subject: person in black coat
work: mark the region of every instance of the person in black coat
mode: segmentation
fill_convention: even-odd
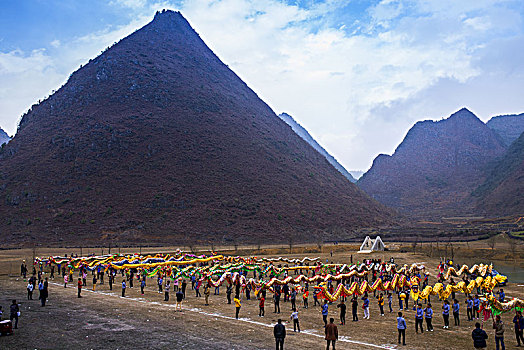
[[[12,303],[10,307],[10,319],[12,323],[14,319],[15,321],[14,328],[17,329],[18,327],[18,314],[20,310],[16,300],[12,300]]]
[[[340,319],[341,325],[345,325],[345,324],[346,306],[343,300],[342,302],[341,300],[340,304],[337,305],[337,308],[340,308]]]
[[[230,304],[231,304],[231,301],[232,287],[230,283],[227,287],[226,291],[227,303]]]
[[[355,295],[352,299],[352,311],[353,321],[358,321],[358,300],[356,296]]]
[[[484,349],[487,347],[486,340],[487,338],[488,340],[488,336],[485,331],[480,328],[481,326],[479,322],[478,321],[475,325],[476,328],[472,331],[473,346],[474,344],[475,349]]]
[[[282,320],[278,319],[277,323],[274,327],[274,335],[276,343],[276,350],[283,350],[284,341],[286,334],[285,326],[282,324]]]

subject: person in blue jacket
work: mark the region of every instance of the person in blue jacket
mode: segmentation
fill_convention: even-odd
[[[369,300],[367,296],[368,295],[364,295],[363,299],[362,297],[363,302],[364,316],[363,318],[365,319],[369,319]]]
[[[524,329],[524,318],[522,315],[521,311],[516,311],[516,314],[513,320],[515,333],[517,342],[517,346],[520,347],[522,342],[524,346],[524,343],[523,331]]]
[[[473,315],[473,301],[471,296],[470,295],[466,301],[467,309],[467,313],[468,321],[472,321],[474,316]]]
[[[428,303],[424,311],[425,315],[426,324],[427,326],[427,331],[431,331],[432,333],[433,329],[432,322],[433,312],[431,303]]]
[[[501,288],[499,292],[496,293],[499,295],[499,302],[503,303],[505,299],[505,294],[502,288]]]
[[[398,312],[397,322],[398,336],[398,344],[400,344],[401,342],[401,338],[402,336],[402,344],[405,345],[406,345],[405,340],[406,329],[407,327],[406,322],[402,315],[402,312]]]
[[[324,323],[325,323],[325,328],[327,325],[328,307],[328,302],[329,301],[325,300],[323,305],[322,307],[322,311],[321,311]]]
[[[444,329],[448,329],[449,327],[449,316],[450,308],[449,301],[447,300],[445,300],[443,306],[442,305],[443,313],[442,311],[444,321],[444,325],[443,327]]]
[[[455,326],[460,326],[460,322],[459,315],[460,306],[458,300],[456,299],[454,299],[453,310],[453,314],[454,318]]]
[[[416,333],[418,333],[418,329],[420,326],[420,332],[423,333],[423,315],[424,311],[421,304],[419,304],[417,305],[415,323]]]
[[[474,299],[473,300],[473,316],[474,318],[476,313],[476,319],[478,320],[480,316],[480,300],[478,296],[479,295],[475,295]]]

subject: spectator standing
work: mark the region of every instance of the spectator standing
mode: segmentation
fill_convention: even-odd
[[[459,303],[457,299],[454,299],[453,309],[453,313],[455,326],[460,326],[460,322],[459,315],[460,307]]]
[[[363,303],[363,307],[362,305],[364,312],[364,319],[369,319],[369,300],[367,296],[368,295],[364,295],[363,299],[362,297]]]
[[[208,306],[209,304],[210,288],[210,287],[207,283],[204,287],[204,293],[205,301],[205,305]]]
[[[495,336],[496,350],[500,350],[501,347],[503,349],[501,350],[505,350],[504,337],[504,325],[501,319],[500,315],[497,315],[494,322],[493,323],[493,329],[495,329]]]
[[[330,350],[329,349],[330,342],[332,345],[332,349],[335,350],[335,344],[338,339],[338,329],[336,325],[334,323],[334,318],[330,318],[330,322],[325,328],[325,339],[327,343],[326,348],[326,350]]]
[[[298,311],[295,309],[293,309],[293,311],[291,314],[290,318],[291,318],[293,322],[293,326],[294,332],[296,332],[298,327],[298,331],[300,334],[300,327],[299,322]]]
[[[326,300],[325,299],[324,304],[322,307],[322,311],[321,312],[324,324],[325,324],[325,328],[327,325],[328,307],[328,301]]]
[[[235,318],[238,319],[239,317],[239,312],[241,308],[241,302],[239,298],[240,297],[235,297],[234,299],[236,311]]]
[[[406,329],[407,327],[405,319],[404,320],[402,312],[398,312],[397,322],[398,338],[398,344],[400,344],[401,343],[401,339],[402,337],[402,345],[406,345],[405,340]]]
[[[265,308],[265,299],[262,295],[259,302],[259,317],[264,317],[265,313],[264,306]]]
[[[33,300],[33,298],[32,298],[34,286],[33,285],[30,281],[27,286],[27,299],[29,300]]]
[[[418,304],[417,306],[415,320],[415,325],[416,333],[418,333],[418,330],[420,326],[420,332],[423,333],[423,317],[424,311],[421,304]]]
[[[449,327],[449,314],[450,310],[449,301],[447,300],[445,300],[443,305],[442,307],[443,311],[442,312],[444,321],[444,325],[443,327],[444,329],[448,329]]]
[[[358,300],[356,296],[355,295],[352,299],[351,304],[352,302],[352,312],[353,320],[354,322],[358,321]]]
[[[480,328],[480,324],[478,321],[475,325],[476,328],[472,331],[472,335],[473,343],[475,349],[484,349],[487,347],[486,340],[487,338],[488,340],[488,336],[485,331]]]
[[[516,314],[513,320],[515,333],[517,342],[517,346],[520,347],[522,341],[522,345],[524,345],[523,331],[524,329],[524,318],[522,315],[521,311],[516,311]]]
[[[10,307],[10,319],[12,323],[14,319],[15,320],[14,329],[17,329],[18,327],[18,320],[20,313],[19,305],[17,304],[16,300],[12,300],[12,303]]]
[[[343,300],[337,305],[337,308],[340,308],[340,319],[341,325],[345,325],[346,307],[346,306]]]
[[[282,324],[282,320],[278,319],[277,323],[274,327],[274,334],[276,345],[276,350],[283,350],[284,341],[286,334],[285,326]]]
[[[176,311],[182,311],[182,300],[184,299],[184,295],[182,291],[179,290],[176,294]]]
[[[432,322],[433,312],[431,303],[428,303],[424,311],[425,313],[425,319],[427,327],[427,331],[431,331],[432,333],[433,329]]]

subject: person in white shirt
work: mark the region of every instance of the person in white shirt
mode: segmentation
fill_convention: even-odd
[[[292,312],[290,317],[293,321],[294,332],[296,332],[298,328],[298,333],[299,331],[300,333],[299,319],[298,315],[298,311],[294,308],[293,307],[293,312]]]
[[[27,299],[29,300],[33,300],[32,296],[33,294],[34,287],[32,283],[28,283],[27,288]]]

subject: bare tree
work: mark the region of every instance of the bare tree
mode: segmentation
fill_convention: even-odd
[[[319,239],[317,242],[317,247],[320,254],[322,251],[322,244],[323,244],[322,240]]]
[[[494,250],[496,243],[496,236],[495,235],[491,236],[488,240],[488,244],[492,251],[493,250]]]
[[[417,244],[418,244],[419,237],[417,236],[415,241],[412,243],[413,253],[416,253]]]
[[[293,238],[290,236],[288,239],[289,252],[291,255],[293,246],[294,241],[293,243]]]
[[[516,267],[517,256],[517,252],[520,251],[521,245],[519,241],[517,240],[513,240],[513,243],[512,241],[508,242],[510,243],[509,245],[511,253],[514,263],[513,265]]]

